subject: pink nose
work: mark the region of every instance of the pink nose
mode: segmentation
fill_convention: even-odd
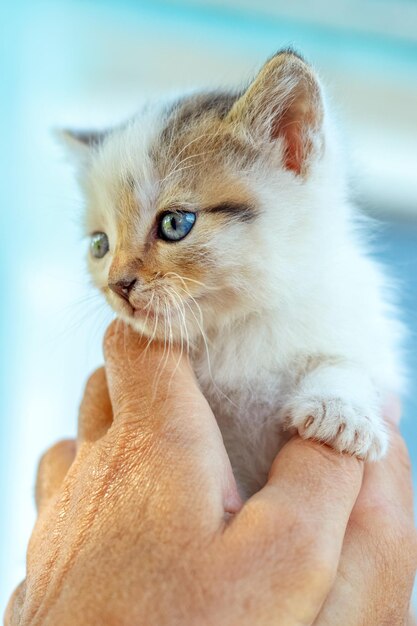
[[[137,281],[136,279],[130,280],[132,279],[124,279],[113,283],[109,283],[109,288],[115,293],[127,301],[129,301],[129,297],[131,292]]]

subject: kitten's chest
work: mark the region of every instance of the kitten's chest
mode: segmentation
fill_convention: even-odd
[[[280,374],[279,370],[270,370],[261,365],[258,369],[246,368],[242,364],[232,363],[226,369],[223,362],[216,369],[216,361],[209,364],[201,357],[195,360],[194,367],[200,387],[211,407],[219,425],[232,466],[243,496],[245,497],[256,491],[264,484],[273,459],[286,438],[279,420],[279,411],[283,404],[286,393],[286,378]]]
[[[239,343],[240,351],[232,338],[218,337],[211,345],[211,349],[209,353],[205,345],[194,350],[190,355],[192,364],[201,389],[220,423],[251,423],[255,426],[263,423],[271,413],[276,413],[279,409],[288,390],[289,384],[284,370],[280,368],[278,359],[272,359],[266,351],[254,357],[253,352],[249,346]]]

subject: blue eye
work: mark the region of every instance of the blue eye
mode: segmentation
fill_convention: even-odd
[[[163,214],[160,220],[158,228],[158,236],[163,240],[171,242],[178,241],[184,238],[191,230],[196,220],[196,214],[192,212],[178,211],[173,212],[167,212]]]
[[[96,232],[91,236],[90,247],[90,251],[93,257],[98,259],[102,258],[106,255],[109,250],[109,243],[108,238],[106,234],[102,232]]]

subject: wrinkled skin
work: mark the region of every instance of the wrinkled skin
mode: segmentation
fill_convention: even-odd
[[[243,505],[239,500],[227,455],[213,414],[199,391],[187,359],[174,352],[166,357],[165,368],[158,370],[164,348],[154,344],[148,348],[133,331],[117,323],[110,326],[105,339],[105,368],[96,371],[87,384],[80,412],[78,441],[60,441],[40,461],[36,490],[38,517],[28,548],[26,578],[10,598],[5,625],[92,625],[273,626],[336,626],[398,626],[409,623],[408,610],[417,557],[416,536],[413,523],[410,469],[405,445],[393,423],[390,452],[384,460],[366,467],[355,457],[338,454],[328,447],[295,437],[277,454],[267,485]],[[396,407],[386,411],[395,422]]]

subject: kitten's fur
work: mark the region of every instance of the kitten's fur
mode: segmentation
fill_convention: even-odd
[[[293,51],[282,51],[269,60],[247,90],[237,93],[199,93],[170,103],[150,106],[124,126],[102,134],[72,133],[68,138],[81,154],[81,177],[87,200],[87,232],[103,231],[109,236],[110,250],[102,260],[89,258],[92,279],[118,314],[141,332],[158,339],[189,343],[191,359],[200,384],[215,414],[243,494],[248,495],[264,484],[272,459],[285,438],[284,430],[294,431],[371,460],[379,458],[387,448],[387,436],[381,416],[381,406],[387,392],[400,390],[401,378],[397,345],[402,329],[384,295],[385,281],[380,269],[368,257],[355,223],[355,209],[347,198],[346,183],[337,140],[324,103],[321,86],[311,68]],[[198,212],[196,224],[188,236],[173,244],[157,238],[156,215],[172,207]],[[137,279],[129,302],[140,311],[150,311],[148,318],[140,312],[133,318],[131,306],[108,288],[108,282]]]

